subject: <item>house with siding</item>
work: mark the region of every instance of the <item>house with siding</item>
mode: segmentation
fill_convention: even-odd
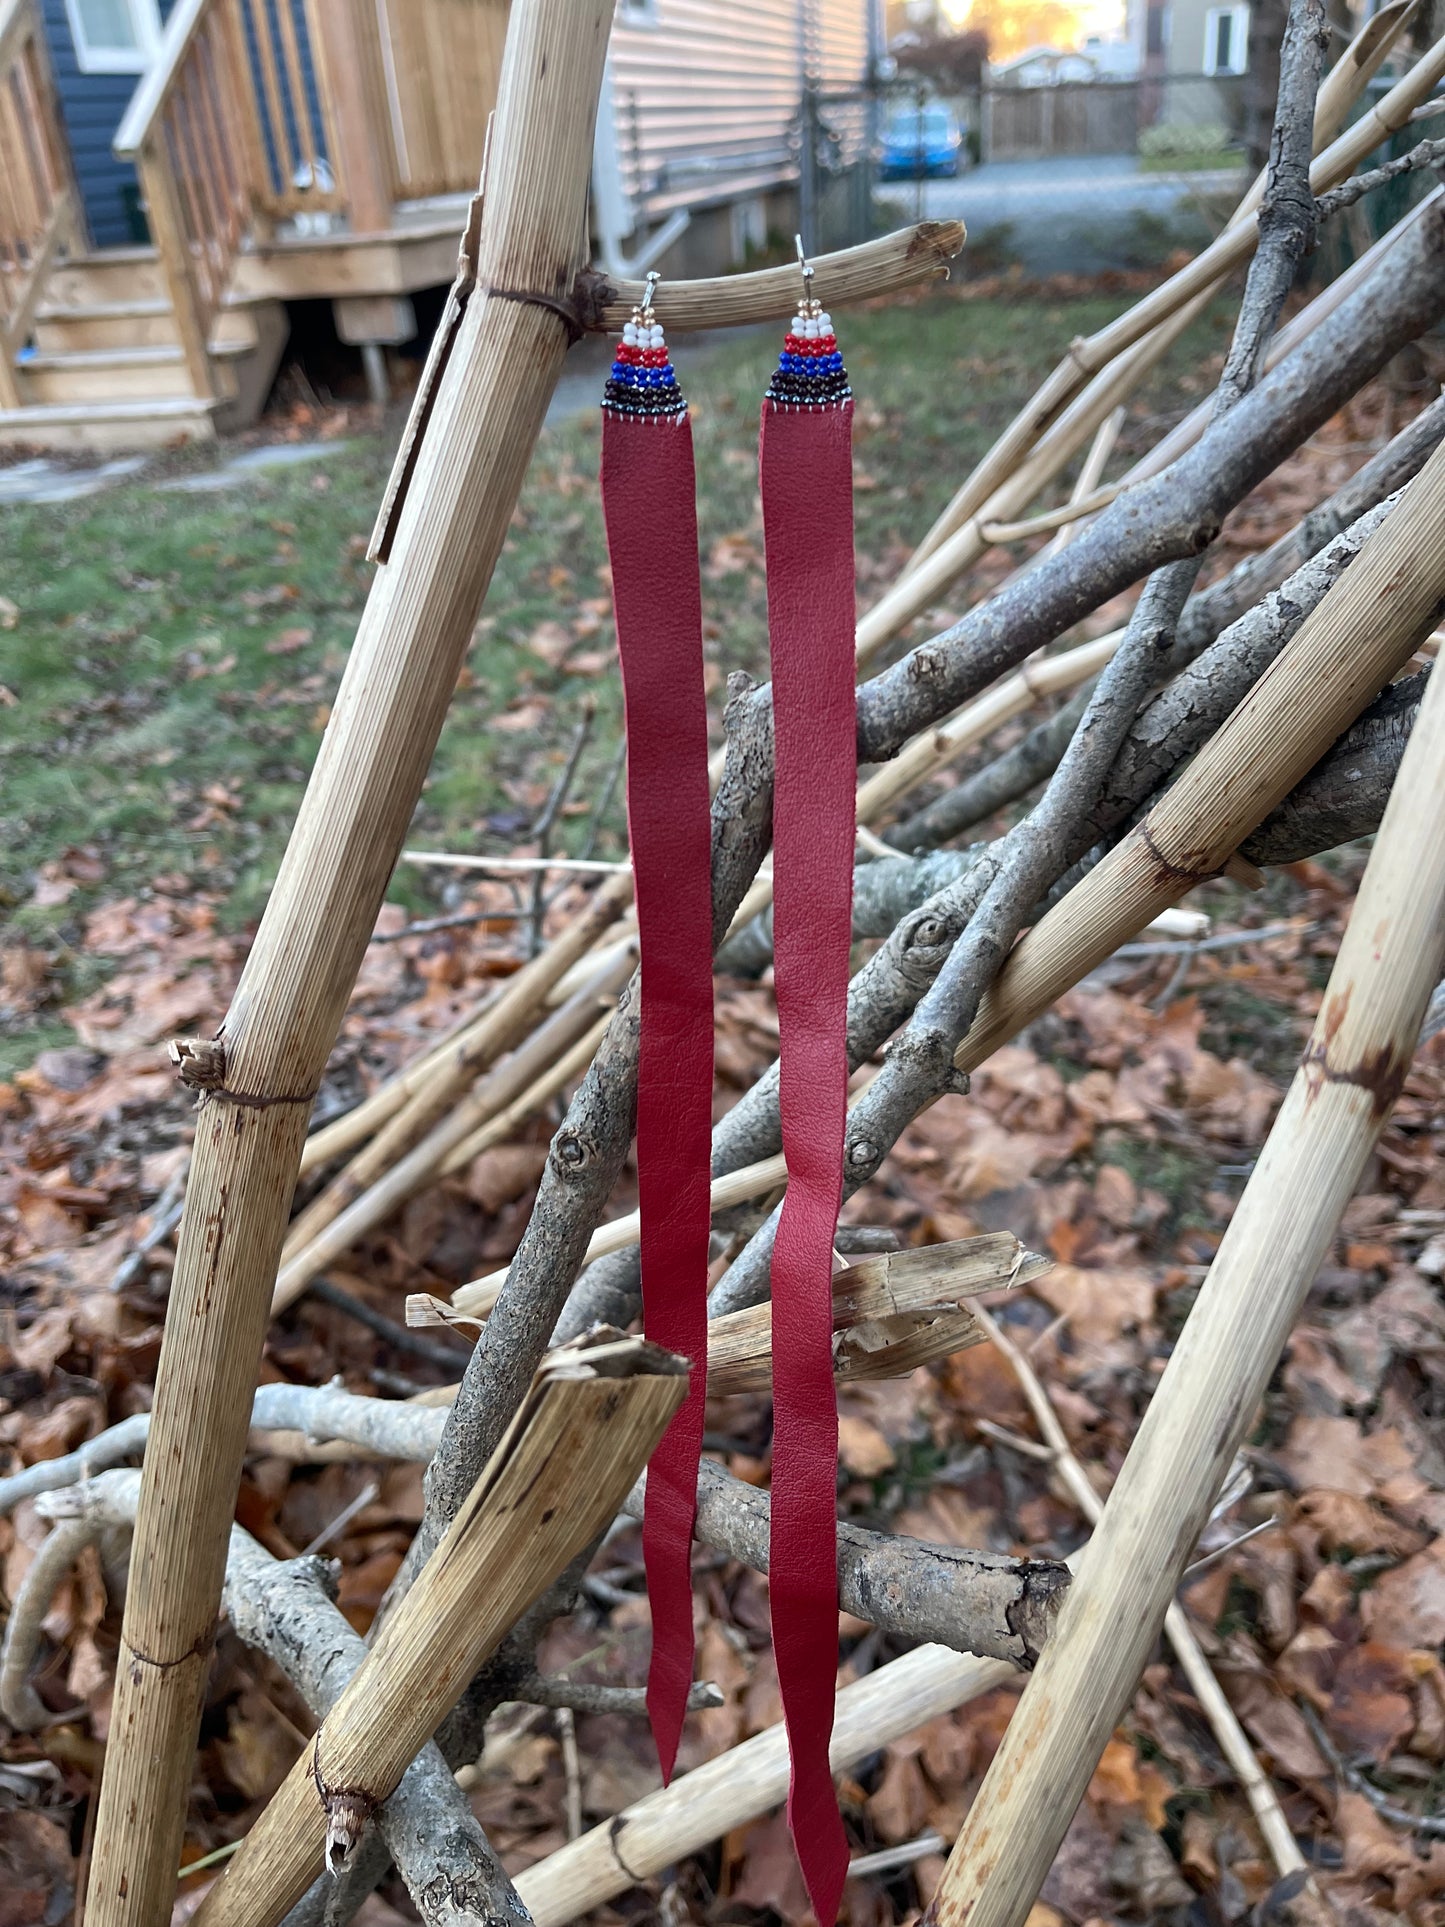
[[[342,339],[360,346],[377,389],[384,381],[384,349],[416,334],[412,295],[450,280],[464,203],[475,184],[505,36],[508,0],[0,0],[0,444],[117,448],[209,437],[256,418],[285,347],[289,302],[328,298]],[[658,263],[670,274],[716,272],[795,223],[801,142],[826,139],[837,172],[860,152],[858,93],[879,42],[880,0],[618,0],[597,130],[592,220],[598,264],[619,273]]]
[[[1247,71],[1250,7],[1242,0],[1127,0],[1126,35],[1136,49],[1139,72],[1154,85],[1152,110],[1146,120],[1182,125],[1213,125],[1235,133],[1243,109],[1239,78]]]

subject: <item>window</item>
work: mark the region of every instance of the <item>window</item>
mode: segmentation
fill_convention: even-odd
[[[161,30],[156,0],[66,0],[78,65],[83,73],[143,73],[151,66],[160,45]]]
[[[1249,19],[1249,8],[1245,4],[1211,8],[1206,14],[1203,70],[1208,75],[1236,75],[1246,71]]]
[[[1166,4],[1152,3],[1147,6],[1146,19],[1146,55],[1160,58],[1166,52],[1168,41],[1168,9]]]

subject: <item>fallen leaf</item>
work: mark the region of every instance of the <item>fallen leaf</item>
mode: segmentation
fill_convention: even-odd
[[[839,1455],[844,1466],[860,1478],[875,1479],[895,1464],[897,1455],[882,1432],[867,1420],[842,1413],[839,1418]]]
[[[1445,1643],[1445,1536],[1441,1537],[1391,1571],[1383,1574],[1360,1596],[1360,1615],[1371,1638],[1402,1648],[1431,1648]]]

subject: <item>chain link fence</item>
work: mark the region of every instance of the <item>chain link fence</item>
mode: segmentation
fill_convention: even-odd
[[[1206,245],[1222,228],[1251,177],[1243,145],[1244,83],[1242,76],[1177,75],[1022,86],[989,85],[949,99],[906,85],[843,93],[804,93],[796,123],[800,215],[806,245],[814,252],[850,245],[904,221],[961,218],[970,232],[963,272],[977,274],[1018,268],[1031,277],[1154,269]],[[1364,250],[1429,185],[1416,177],[1371,196],[1325,236],[1323,266],[1331,273]],[[1404,152],[1420,135],[1408,129],[1380,153]],[[1390,83],[1381,80],[1359,106],[1363,113]]]

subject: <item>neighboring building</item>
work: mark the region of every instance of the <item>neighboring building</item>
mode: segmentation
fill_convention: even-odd
[[[474,190],[506,32],[507,0],[0,0],[0,442],[117,448],[211,435],[254,419],[270,386],[288,331],[286,302],[329,298],[343,339],[361,345],[375,393],[385,391],[383,347],[416,334],[411,294],[451,280],[465,198]],[[598,133],[594,199],[599,258],[613,272],[646,253],[676,272],[712,272],[738,261],[774,227],[793,230],[803,97],[857,91],[881,45],[882,0],[619,0]],[[841,172],[862,145],[863,109],[812,116],[828,171]]]
[[[1209,0],[1129,0],[1128,29],[1138,51],[1141,65],[1146,71],[1209,77],[1242,75],[1246,70],[1250,8],[1247,4],[1211,4]]]
[[[1006,61],[988,64],[988,78],[993,85],[1016,87],[1037,87],[1094,81],[1099,75],[1098,65],[1087,53],[1050,46],[1039,46],[1028,49]]]
[[[1136,49],[1141,75],[1164,83],[1155,93],[1155,109],[1146,120],[1191,126],[1216,125],[1230,133],[1238,130],[1242,103],[1238,78],[1247,71],[1250,10],[1248,4],[1212,4],[1210,0],[1127,0],[1126,33]]]
[[[1140,63],[1139,50],[1129,38],[1107,39],[1098,34],[1088,34],[1082,42],[1079,51],[1093,61],[1098,78],[1112,80],[1128,80],[1137,77]]]
[[[718,271],[764,245],[769,232],[790,232],[795,222],[801,99],[806,88],[826,96],[858,92],[881,47],[882,9],[876,0],[619,0],[599,113],[593,216],[600,261],[616,271],[661,261],[678,276]],[[833,147],[828,165],[844,169],[862,158],[867,124],[861,98],[821,109]]]

